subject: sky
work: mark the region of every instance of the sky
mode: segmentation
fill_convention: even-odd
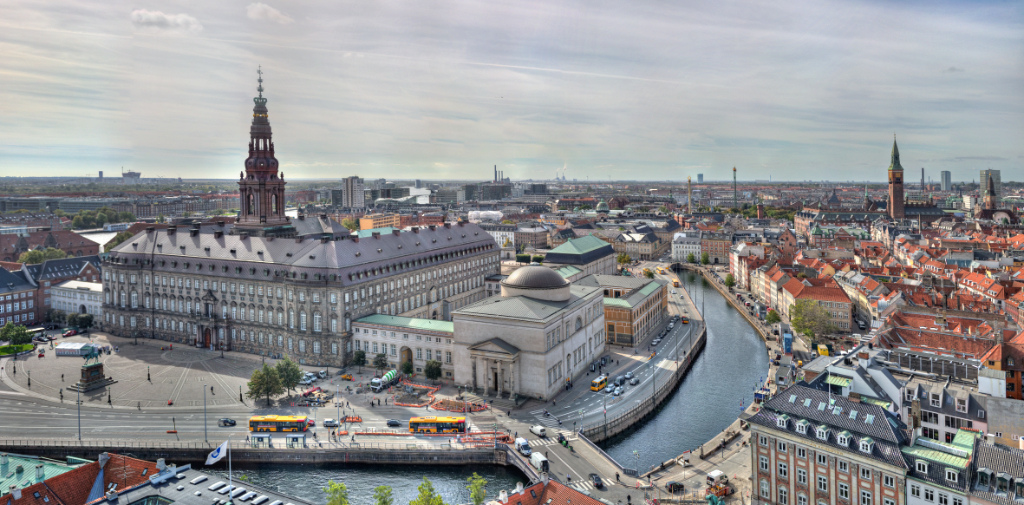
[[[908,181],[919,181],[921,167],[936,182],[942,169],[951,171],[954,180],[975,181],[981,168],[1002,169],[1002,181],[1024,180],[1024,2],[789,0],[785,2],[707,1],[542,1],[282,0],[246,1],[0,0],[0,176],[36,175],[79,176],[137,170],[145,177],[232,178],[243,168],[259,65],[281,170],[289,178],[491,179],[494,164],[513,180],[550,178],[563,172],[569,180],[677,180],[703,173],[706,180],[729,178],[735,165],[740,180],[884,180],[895,133]]]

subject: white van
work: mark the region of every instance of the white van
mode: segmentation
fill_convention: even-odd
[[[541,425],[534,425],[529,429],[532,433],[539,437],[546,437],[546,428]]]
[[[525,456],[530,456],[532,452],[528,442],[525,438],[520,437],[515,439],[514,446],[516,450]]]
[[[536,469],[541,472],[549,472],[549,463],[547,458],[540,452],[534,452],[530,457],[530,462],[532,466]]]
[[[320,370],[317,375],[322,379],[327,378],[328,374],[327,370],[325,368],[324,370]]]

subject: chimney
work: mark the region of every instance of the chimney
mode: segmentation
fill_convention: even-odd
[[[156,463],[156,467],[158,471],[162,471],[167,468],[166,467],[165,459],[163,458],[159,458]]]
[[[219,230],[218,230],[214,232],[214,237],[217,238],[221,238],[223,235],[223,231]]]
[[[446,222],[445,221],[444,226],[446,229],[450,229],[451,228],[451,224],[450,222]]]
[[[155,227],[149,226],[151,227],[146,227],[146,232],[147,234],[152,233],[155,229]]]
[[[108,501],[112,502],[116,502],[118,498],[118,492],[114,489],[110,489],[112,490],[106,492],[105,497]]]
[[[10,488],[10,493],[13,497],[14,500],[20,500],[22,495],[21,493],[21,489],[16,485],[11,485]]]
[[[393,229],[392,231],[392,235],[397,236],[401,235],[400,234],[400,230],[396,229]]]
[[[110,458],[110,457],[109,453],[104,452],[99,455],[98,461],[100,468],[104,468],[104,467],[106,463]]]
[[[350,236],[352,241],[356,243],[358,243],[360,239],[360,238],[358,235],[354,234]]]
[[[547,472],[543,472],[540,474],[540,478],[543,485],[545,487],[547,486],[549,479],[548,473]]]
[[[498,497],[498,501],[502,503],[507,503],[508,501],[508,495],[507,491],[503,490],[501,492],[500,490]]]
[[[376,232],[371,232],[371,236],[375,239],[379,239],[380,237],[380,232],[378,232],[374,231]]]
[[[412,227],[411,230],[414,233],[418,234],[420,230],[420,228],[418,227]]]
[[[457,224],[461,227],[464,227],[465,223],[465,221],[459,220]]]
[[[170,236],[174,235],[176,232],[176,226],[174,225],[172,225],[167,228],[167,235]]]
[[[40,481],[45,480],[45,475],[44,466],[43,464],[39,464],[35,466],[36,473],[36,477],[37,481]]]
[[[0,466],[4,466],[8,464],[8,453],[0,453]]]

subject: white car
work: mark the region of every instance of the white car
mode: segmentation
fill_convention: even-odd
[[[338,421],[336,419],[328,418],[323,421],[323,427],[339,427],[340,425]]]

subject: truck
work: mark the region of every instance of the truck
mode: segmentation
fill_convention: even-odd
[[[396,370],[389,370],[383,377],[371,379],[370,388],[373,392],[378,393],[390,387],[398,382],[398,375]]]
[[[530,462],[532,466],[536,469],[541,472],[549,472],[549,463],[547,458],[540,452],[533,452],[530,457]]]
[[[783,334],[783,352],[786,354],[792,354],[793,336],[791,333],[787,332]]]
[[[525,438],[521,437],[515,439],[514,445],[516,450],[525,456],[531,456],[532,451],[528,442]]]

